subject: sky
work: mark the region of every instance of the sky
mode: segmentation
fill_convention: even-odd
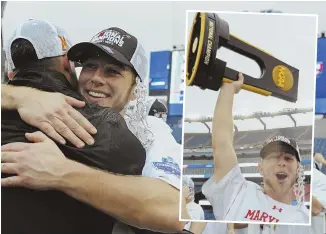
[[[73,43],[90,40],[97,32],[112,26],[118,26],[135,35],[143,45],[148,55],[153,51],[172,50],[173,46],[185,45],[185,37],[188,33],[189,27],[186,21],[186,10],[235,11],[257,11],[269,9],[278,10],[288,13],[319,14],[318,31],[326,30],[326,2],[320,2],[79,2],[20,2],[16,1],[7,3],[2,23],[3,29],[4,43],[8,39],[15,27],[30,18],[41,19],[46,19],[64,28],[70,36]],[[308,81],[312,76],[314,63],[311,52],[314,44],[310,42],[314,32],[312,18],[283,20],[274,18],[273,20],[258,20],[254,17],[246,18],[247,29],[242,23],[243,19],[229,15],[223,15],[231,26],[231,32],[265,49],[274,55],[300,69],[300,81],[298,105],[312,106],[309,93],[304,91],[311,88],[312,83]],[[196,87],[190,87],[193,91],[186,90],[186,96],[185,101],[192,105],[185,105],[186,116],[193,115],[211,115],[218,92],[196,91]],[[243,114],[262,108],[269,110],[280,109],[284,106],[289,107],[288,103],[270,98],[262,98],[244,91],[239,94],[238,100],[244,100],[235,102],[235,112]],[[251,124],[249,120],[238,123],[240,128],[262,126],[258,123]],[[274,119],[271,124],[293,124],[286,116],[278,120]],[[282,37],[274,37],[272,29],[277,20],[282,25],[277,28],[278,33],[282,32]],[[205,127],[201,125],[189,131],[206,131]],[[196,95],[198,94],[204,99],[198,100],[193,100],[192,92]],[[297,117],[302,119],[299,124],[307,124],[307,117]],[[234,61],[228,65],[237,67],[242,65]],[[245,72],[248,67],[241,67]]]

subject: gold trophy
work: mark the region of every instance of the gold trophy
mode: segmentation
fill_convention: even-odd
[[[240,72],[227,67],[227,63],[215,57],[221,46],[251,59],[257,62],[261,70],[261,77],[258,79],[243,73],[244,79],[243,89],[263,95],[268,96],[273,96],[291,102],[296,102],[298,89],[299,70],[274,57],[265,51],[229,33],[229,27],[228,23],[213,13],[208,13],[198,12],[195,16],[188,41],[186,72],[186,82],[188,86],[197,86],[203,89],[219,90],[223,82],[231,82],[238,79],[237,74]]]

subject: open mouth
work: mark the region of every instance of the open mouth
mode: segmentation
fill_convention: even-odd
[[[103,92],[91,90],[88,90],[87,93],[90,97],[95,98],[106,98],[111,97],[111,95]]]
[[[287,174],[283,172],[280,172],[276,174],[277,179],[282,182],[289,176]]]

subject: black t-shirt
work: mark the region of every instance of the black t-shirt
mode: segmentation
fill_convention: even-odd
[[[105,234],[110,233],[115,219],[88,205],[78,201],[59,191],[36,191],[23,188],[9,188],[1,187],[2,234],[80,234],[84,233]],[[146,156],[145,150],[139,141],[128,128],[124,120],[117,110],[110,108],[103,108],[95,104],[87,103],[85,107],[78,109],[97,129],[97,134],[93,136],[96,144],[79,149],[69,143],[65,145],[57,144],[66,157],[84,164],[110,172],[129,175],[141,175]],[[9,81],[10,85],[31,87],[50,92],[58,92],[81,100],[85,99],[73,89],[63,74],[51,71],[26,70],[18,73],[13,81]],[[1,145],[13,142],[28,142],[25,136],[26,132],[34,132],[40,130],[26,124],[21,119],[17,111],[2,110],[1,128]],[[2,173],[2,177],[9,176]]]

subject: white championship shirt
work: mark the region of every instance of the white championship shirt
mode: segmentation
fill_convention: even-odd
[[[261,229],[260,225],[258,224],[248,224],[248,227],[246,228],[239,229],[235,229],[235,234],[310,234],[310,226],[286,225],[273,225],[275,224],[268,225],[264,225],[264,229]],[[228,234],[227,227],[227,223],[219,223],[213,222],[215,223],[208,223],[203,233],[201,234]],[[318,233],[321,234],[323,233]]]
[[[178,144],[172,134],[171,135],[172,131],[168,124],[165,123],[162,119],[152,116],[147,116],[147,122],[154,136],[154,140],[153,143],[146,153],[146,161],[142,172],[142,176],[161,179],[177,189],[180,190],[181,156],[182,149],[180,144]],[[114,226],[112,234],[134,234],[134,232],[126,225],[122,223],[118,222]]]
[[[313,167],[312,186],[312,194],[321,204],[324,208],[324,209],[319,215],[315,216],[312,217],[311,230],[312,228],[311,234],[324,234],[326,231],[326,223],[325,219],[326,205],[326,175],[314,168]]]
[[[310,234],[310,230],[311,228],[310,226],[290,225],[280,225],[275,224],[266,225],[268,224],[263,225],[263,231],[260,226],[261,225],[253,224],[249,224],[247,230],[246,234]]]
[[[243,228],[241,229],[235,229],[235,234],[248,234],[248,228]]]
[[[192,201],[186,205],[187,212],[191,220],[204,220],[205,218],[203,208],[198,204]],[[190,230],[191,224],[191,222],[187,222],[184,229],[189,230]]]
[[[312,186],[312,193],[325,209],[326,209],[326,175],[314,168],[313,167]]]
[[[238,164],[233,168],[217,183],[216,183],[213,175],[203,186],[202,191],[213,207],[213,210],[216,220],[234,221],[232,222],[241,221],[259,222],[282,223],[298,223],[309,224],[309,210],[304,206],[294,206],[282,203],[275,200],[264,194],[262,188],[258,185],[245,179],[241,172]]]
[[[304,226],[282,225],[275,225],[277,226],[269,225],[264,225],[264,230],[260,230],[259,225],[249,224],[246,234],[281,234],[285,233],[292,234],[325,234],[325,209],[322,213],[316,216],[312,216],[311,222],[311,226]],[[312,195],[316,197],[325,208],[326,202],[326,176],[316,169],[313,169]]]
[[[203,234],[227,234],[227,223],[220,223],[214,222],[210,222],[208,223],[207,223],[205,228],[202,233]]]
[[[176,142],[175,138],[173,137],[171,128],[162,119],[151,116],[147,116],[147,121],[149,125],[154,136],[154,141],[150,148],[146,151],[146,160],[145,165],[143,169],[142,176],[144,176],[161,179],[168,183],[174,187],[180,190],[180,182],[181,166],[180,168],[181,160],[182,146]]]

